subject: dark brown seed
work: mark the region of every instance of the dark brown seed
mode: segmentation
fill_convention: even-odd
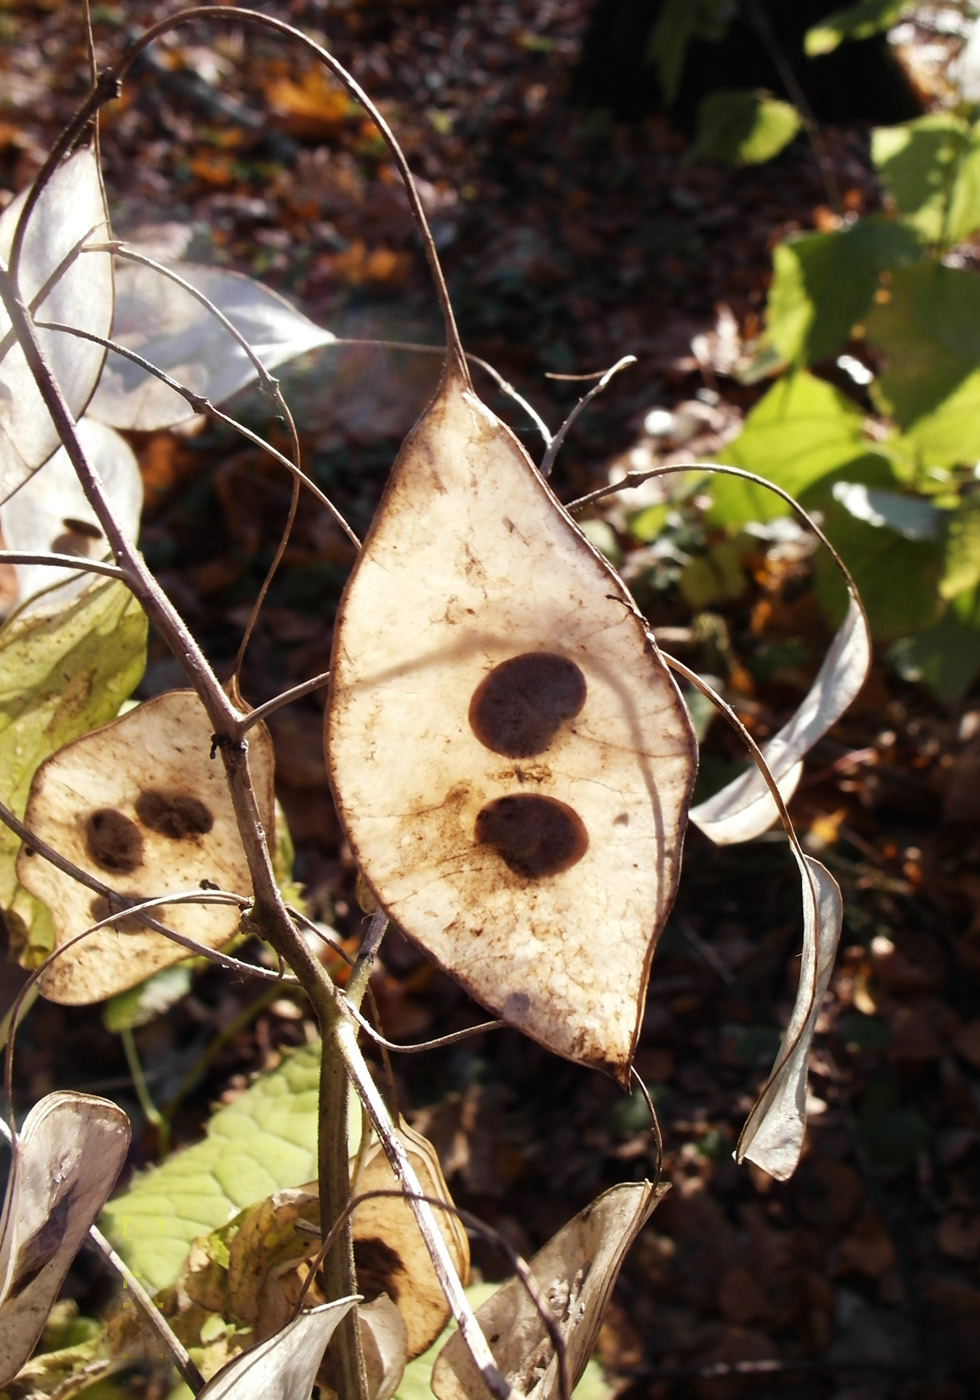
[[[212,829],[214,822],[213,814],[203,802],[189,794],[171,791],[150,790],[140,794],[135,805],[136,814],[147,828],[172,840],[181,840],[191,836],[204,835]]]
[[[581,669],[566,657],[548,652],[520,654],[494,667],[475,690],[469,709],[469,723],[478,740],[490,750],[508,757],[521,758],[542,753],[548,749],[562,726],[581,711],[586,698],[586,681]]]
[[[519,793],[498,798],[485,805],[477,815],[474,834],[477,843],[493,846],[511,871],[526,878],[538,879],[559,874],[576,864],[588,849],[588,834],[582,820],[572,808],[554,798],[535,793]]]
[[[143,861],[143,838],[137,824],[116,809],[104,808],[92,812],[85,821],[85,835],[86,847],[91,858],[101,869],[114,874],[127,874],[136,869]]]

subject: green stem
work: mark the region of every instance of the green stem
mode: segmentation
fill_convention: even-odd
[[[120,1032],[121,1041],[138,1101],[147,1121],[153,1125],[158,1135],[158,1157],[165,1157],[169,1148],[170,1132],[170,1124],[154,1103],[150,1095],[131,1027],[123,1027]]]

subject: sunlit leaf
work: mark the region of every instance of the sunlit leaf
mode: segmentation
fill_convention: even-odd
[[[251,887],[248,866],[222,764],[213,751],[211,723],[199,699],[192,691],[175,691],[153,698],[111,723],[71,743],[45,762],[35,775],[25,819],[31,830],[79,867],[88,871],[121,895],[142,899],[208,886],[248,895]],[[142,926],[136,917],[122,914],[116,923],[100,929],[53,961],[40,982],[43,996],[67,1004],[86,1004],[114,995],[188,955],[181,945]],[[17,862],[20,882],[49,908],[55,926],[56,948],[111,912],[108,901],[25,847]],[[175,930],[215,949],[235,936],[241,915],[237,905],[188,903],[166,907],[160,914]],[[250,771],[264,829],[272,835],[274,828],[273,759],[271,740],[264,726],[255,726],[249,736]]]
[[[62,164],[43,190],[31,214],[24,241],[18,283],[21,299],[30,304],[39,291],[56,278],[35,309],[35,318],[77,327],[105,337],[110,329],[113,302],[111,257],[106,253],[73,256],[84,242],[107,238],[108,219],[96,156],[90,149],[80,149]],[[4,500],[60,446],[58,432],[42,400],[21,348],[13,340],[10,319],[0,306],[0,501]],[[37,336],[71,414],[79,418],[91,396],[102,366],[104,349],[63,332],[41,331]],[[13,237],[26,197],[25,191],[0,214],[0,260],[9,261]]]
[[[980,585],[980,498],[975,495],[965,495],[955,510],[949,513],[943,577],[939,587],[942,598],[951,599]]]
[[[888,301],[875,307],[867,323],[867,336],[889,357],[885,369],[874,384],[873,393],[883,412],[888,413],[930,464],[943,467],[974,462],[980,455],[980,276],[964,269],[932,264],[894,271]]]
[[[908,7],[908,0],[860,0],[856,3],[831,13],[817,25],[807,31],[804,41],[805,52],[810,58],[833,52],[844,40],[864,40],[886,30],[896,23],[903,10]]]
[[[563,1227],[530,1261],[530,1269],[565,1343],[567,1367],[573,1385],[582,1374],[595,1343],[604,1310],[627,1251],[667,1188],[654,1189],[649,1182],[619,1184],[605,1192]],[[559,1393],[559,1371],[553,1345],[540,1315],[520,1279],[514,1276],[477,1309],[476,1317],[489,1341],[495,1362],[511,1386],[529,1400],[555,1400]],[[448,1340],[433,1368],[432,1389],[438,1400],[482,1400],[490,1394],[458,1333]]]
[[[802,124],[801,116],[795,107],[764,92],[744,89],[714,90],[699,105],[696,137],[689,159],[705,158],[732,165],[763,163],[776,155],[796,136]]]
[[[240,344],[205,306],[180,286],[152,268],[122,260],[116,266],[116,310],[112,337],[211,403],[218,404],[256,379],[256,369]],[[296,310],[283,297],[248,277],[220,269],[177,263],[172,270],[199,290],[240,332],[268,372],[297,356],[336,339]],[[91,409],[93,416],[120,429],[149,431],[172,426],[194,417],[194,408],[181,396],[126,358],[110,352]]]
[[[965,239],[980,226],[980,123],[972,125],[950,112],[933,113],[901,125],[877,129],[872,136],[872,157],[895,201],[897,212],[927,240],[949,246]]]
[[[53,552],[103,560],[110,554],[108,544],[64,448],[60,448],[0,509],[0,524],[7,549],[35,553]],[[85,416],[77,426],[78,435],[89,462],[101,478],[118,526],[132,542],[137,539],[143,492],[138,463],[128,444],[112,429]],[[45,596],[33,603],[33,609],[61,606],[93,583],[94,574],[40,565],[16,565],[20,603],[45,590]],[[47,593],[55,584],[61,585],[56,593]]]
[[[42,1098],[30,1112],[16,1143],[0,1227],[0,1385],[10,1380],[31,1354],[70,1265],[111,1190],[126,1157],[131,1134],[126,1113],[109,1101],[80,1093],[55,1092]]]
[[[304,1400],[311,1392],[324,1351],[336,1327],[357,1300],[350,1298],[328,1303],[301,1313],[282,1330],[234,1359],[209,1381],[199,1393],[199,1400]]]
[[[145,662],[146,618],[128,590],[118,582],[100,582],[63,608],[15,615],[0,630],[0,797],[18,816],[24,817],[32,777],[41,762],[65,744],[112,718],[139,681]],[[0,826],[0,901],[17,955],[25,965],[34,966],[51,950],[53,935],[49,914],[18,883],[15,866],[20,840],[5,826]]]
[[[512,434],[476,399],[459,369],[449,368],[435,401],[405,443],[341,603],[335,632],[326,746],[335,799],[358,863],[379,904],[477,1000],[558,1054],[601,1067],[625,1081],[642,1013],[650,958],[673,896],[696,755],[688,715],[623,583],[567,517]]]
[[[316,1044],[290,1054],[278,1069],[257,1079],[246,1092],[211,1116],[204,1140],[170,1156],[162,1165],[139,1176],[126,1192],[110,1203],[103,1215],[103,1227],[131,1268],[155,1290],[174,1282],[195,1238],[223,1226],[239,1211],[269,1196],[275,1191],[315,1177],[320,1046]],[[360,1119],[355,1099],[350,1127],[353,1151]]]

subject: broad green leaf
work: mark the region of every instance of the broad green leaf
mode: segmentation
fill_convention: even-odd
[[[19,816],[23,817],[33,776],[40,763],[67,743],[112,718],[139,681],[145,663],[146,619],[124,585],[112,581],[94,585],[65,608],[52,613],[40,611],[14,615],[0,630],[0,799]],[[36,966],[51,949],[54,934],[47,912],[20,887],[14,867],[21,842],[5,827],[0,827],[0,907],[5,913],[13,947],[24,966]]]
[[[938,622],[913,638],[904,659],[918,671],[920,680],[932,690],[941,702],[951,704],[961,699],[980,671],[980,589],[973,588],[952,599]]]
[[[853,576],[867,614],[873,637],[881,640],[909,634],[929,625],[936,617],[939,604],[937,593],[941,572],[941,547],[938,541],[908,539],[893,530],[860,520],[834,500],[828,507],[823,527]],[[842,615],[845,595],[834,567],[819,554],[814,562],[819,601],[833,620]]]
[[[205,1138],[140,1176],[129,1189],[106,1208],[101,1225],[128,1264],[155,1291],[175,1281],[193,1239],[221,1227],[239,1211],[283,1188],[309,1181],[316,1176],[317,1107],[320,1047],[314,1044],[288,1057],[278,1069],[260,1078],[232,1104],[218,1110],[210,1120]]]
[[[937,265],[897,269],[892,275],[889,300],[875,306],[867,322],[867,335],[886,355],[889,363],[871,390],[881,411],[890,416],[931,466],[945,467],[974,462],[980,455],[980,278],[974,272]]]
[[[734,89],[714,91],[699,106],[696,139],[689,156],[690,160],[704,158],[731,165],[763,163],[778,154],[796,135],[802,124],[800,115],[795,107],[764,92]]]
[[[980,123],[972,125],[950,113],[935,113],[898,126],[877,129],[872,136],[872,157],[894,200],[898,212],[930,242],[950,246],[965,239],[980,226]]]
[[[108,218],[97,160],[91,149],[80,149],[58,168],[38,198],[28,221],[17,285],[21,298],[29,304],[50,283],[35,309],[35,319],[61,323],[106,336],[111,323],[113,300],[111,257],[106,252],[74,256],[86,240],[104,241],[108,234]],[[6,500],[59,446],[59,438],[22,351],[13,338],[9,317],[0,307],[0,501]],[[98,345],[63,332],[40,330],[38,340],[73,417],[80,417],[95,388],[106,352]],[[27,196],[26,190],[6,207],[0,219],[0,259],[6,267],[19,218]]]
[[[153,268],[122,261],[116,267],[116,309],[112,337],[190,389],[217,404],[255,380],[258,372],[242,347],[216,317],[188,291]],[[306,318],[277,293],[246,276],[213,268],[177,263],[172,270],[197,289],[240,331],[267,372],[308,351],[333,341],[335,337]],[[184,398],[126,358],[110,352],[90,411],[100,420],[121,429],[151,431],[192,419],[195,411]]]
[[[940,586],[941,597],[951,599],[968,590],[974,590],[980,583],[980,496],[971,495],[963,497],[956,510],[949,514],[943,576]]]
[[[0,509],[0,524],[7,549],[37,553],[53,552],[103,560],[109,552],[107,543],[65,448],[60,448]],[[141,476],[135,455],[122,437],[111,428],[85,416],[77,425],[78,437],[92,467],[98,472],[120,528],[134,543],[137,537],[143,496]],[[91,585],[94,575],[73,569],[38,565],[16,565],[20,603],[33,598],[32,610],[61,606]],[[57,593],[48,592],[59,584]]]
[[[890,529],[910,540],[936,540],[941,533],[948,514],[921,497],[866,485],[862,482],[836,481],[831,489],[831,496],[853,517],[874,526]]]
[[[804,39],[804,51],[809,58],[831,53],[845,40],[862,40],[888,29],[897,22],[903,10],[907,8],[908,0],[860,0],[854,4],[834,12],[817,25],[808,30]]]
[[[789,239],[774,249],[774,272],[769,294],[767,310],[769,336],[786,362],[811,364],[826,358],[846,342],[854,325],[869,311],[882,270],[916,259],[922,249],[913,231],[893,220],[872,215],[843,230],[830,233],[805,233]]]
[[[741,435],[726,449],[725,462],[770,480],[797,498],[821,479],[868,456],[868,445],[863,433],[863,415],[853,402],[837,389],[801,370],[778,381],[748,415]],[[787,513],[788,507],[764,487],[722,476],[710,484],[713,501],[708,518],[732,530],[747,523],[765,521]]]

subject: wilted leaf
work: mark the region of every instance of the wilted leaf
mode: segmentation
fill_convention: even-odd
[[[802,125],[800,114],[794,106],[761,91],[734,89],[713,91],[701,102],[698,111],[698,126],[695,141],[688,159],[705,158],[732,165],[762,163],[772,158],[792,140]]]
[[[460,370],[449,368],[436,398],[399,453],[385,495],[341,602],[334,639],[327,751],[336,802],[360,868],[383,908],[476,999],[558,1054],[598,1066],[625,1081],[641,1016],[652,949],[673,897],[695,760],[693,736],[682,702],[623,584],[565,514],[512,434],[475,397]]]
[[[185,289],[150,267],[123,261],[116,266],[116,310],[112,337],[196,393],[218,404],[256,379],[256,369],[242,347],[214,315]],[[246,340],[267,372],[307,351],[334,341],[335,337],[306,318],[277,293],[241,274],[179,262],[172,270],[195,287],[225,315]],[[102,421],[120,429],[148,431],[169,427],[194,417],[194,411],[184,398],[126,358],[110,352],[90,412]]]
[[[408,1358],[414,1357],[426,1349],[439,1334],[451,1313],[410,1206],[402,1199],[387,1195],[363,1201],[353,1212],[352,1230],[358,1287],[368,1301],[384,1292],[397,1304],[406,1324]],[[425,1195],[452,1204],[435,1150],[426,1139],[402,1122],[397,1131]],[[375,1190],[399,1190],[399,1184],[379,1143],[369,1152],[353,1188],[355,1196]],[[446,1241],[457,1274],[465,1284],[469,1266],[469,1246],[465,1231],[453,1211],[436,1211],[436,1222]]]
[[[846,618],[834,639],[810,691],[788,723],[763,747],[763,755],[784,800],[794,791],[801,773],[803,757],[850,705],[865,681],[871,658],[870,637],[865,614],[855,591],[851,593]],[[691,809],[689,819],[713,841],[722,845],[747,840],[764,832],[778,817],[776,805],[761,772],[754,763],[750,769],[708,800]]]
[[[140,1175],[127,1191],[107,1206],[101,1225],[131,1268],[155,1291],[174,1282],[195,1238],[225,1225],[239,1211],[283,1188],[307,1181],[316,1174],[317,1111],[320,1050],[319,1044],[299,1049],[272,1073],[262,1076],[231,1104],[218,1110],[209,1121],[205,1140],[172,1155],[160,1166]],[[354,1151],[360,1113],[352,1106],[350,1130]]]
[[[221,759],[212,755],[211,723],[193,691],[174,691],[157,697],[60,750],[36,772],[26,815],[27,826],[68,858],[122,895],[145,898],[209,885],[247,894],[252,886]],[[188,955],[185,948],[122,914],[116,924],[99,930],[53,962],[40,983],[44,997],[66,1004],[87,1004],[120,992]],[[56,948],[110,912],[107,901],[25,848],[18,859],[18,875],[25,888],[49,907],[55,926]],[[165,907],[161,914],[178,932],[215,949],[235,936],[241,916],[238,906],[182,904]],[[274,820],[272,741],[262,725],[250,731],[250,769],[263,825],[271,836]]]
[[[146,618],[127,588],[116,582],[100,582],[62,609],[14,615],[0,630],[0,795],[17,816],[23,817],[31,781],[39,764],[57,749],[113,717],[139,681],[145,662]],[[51,949],[53,936],[49,915],[19,884],[14,867],[21,841],[5,826],[0,826],[0,901],[17,955],[25,966],[36,966]]]
[[[398,1387],[404,1372],[407,1354],[407,1334],[403,1316],[396,1304],[385,1294],[381,1294],[370,1303],[358,1305],[357,1318],[368,1386],[368,1393],[372,1400],[389,1400]]]
[[[804,913],[803,953],[796,1001],[777,1056],[774,1071],[758,1099],[742,1131],[736,1150],[737,1161],[748,1159],[779,1180],[786,1180],[796,1168],[804,1141],[806,1121],[807,1067],[816,1023],[831,974],[841,928],[843,907],[839,887],[824,866],[793,846],[802,877]]]
[[[606,1304],[627,1251],[667,1188],[644,1183],[625,1183],[611,1188],[567,1224],[530,1262],[531,1270],[565,1342],[568,1371],[573,1385],[582,1373],[593,1349]],[[558,1364],[550,1338],[537,1310],[520,1280],[515,1277],[502,1286],[476,1313],[497,1365],[513,1388],[530,1400],[555,1400],[559,1393]],[[451,1337],[437,1359],[432,1376],[432,1389],[438,1400],[480,1400],[490,1394],[458,1333]]]
[[[111,553],[94,511],[87,499],[65,449],[61,447],[0,509],[0,524],[7,549],[26,552],[71,554],[86,558],[102,559]],[[77,426],[78,437],[89,461],[101,479],[118,525],[131,542],[136,540],[142,504],[142,484],[138,463],[128,444],[112,429],[85,416]],[[62,606],[94,582],[95,574],[40,565],[15,565],[21,603],[44,590],[46,595],[32,605],[32,610]],[[56,593],[47,593],[55,584],[63,584]]]
[[[199,1393],[199,1400],[303,1400],[311,1393],[324,1351],[336,1327],[357,1300],[348,1298],[328,1303],[301,1313],[281,1331],[229,1362]]]
[[[0,1229],[0,1385],[11,1379],[30,1356],[72,1260],[109,1195],[125,1159],[131,1135],[126,1113],[109,1101],[80,1093],[59,1092],[47,1095],[31,1110],[16,1143]]]
[[[25,234],[18,283],[21,299],[29,304],[53,275],[57,279],[34,310],[35,318],[77,327],[103,337],[109,334],[113,302],[111,257],[106,253],[81,255],[64,263],[85,241],[107,237],[108,218],[96,156],[90,149],[78,150],[58,168],[35,204]],[[59,435],[43,403],[20,346],[13,340],[10,319],[0,307],[0,501],[4,500],[59,447]],[[80,417],[96,385],[105,353],[101,346],[63,332],[40,330],[37,338],[73,417]],[[0,215],[0,259],[7,262],[19,217],[27,196],[26,190]]]

